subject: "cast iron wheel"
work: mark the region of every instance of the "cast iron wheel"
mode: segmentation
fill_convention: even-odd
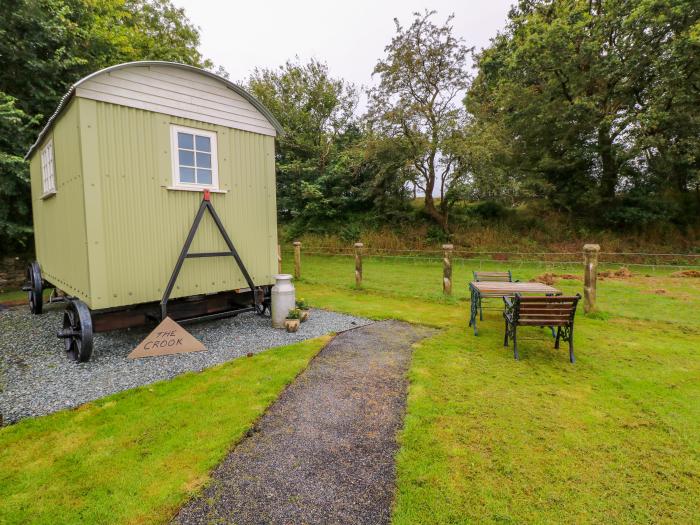
[[[65,346],[67,354],[74,360],[80,362],[86,362],[90,360],[93,349],[93,329],[91,315],[89,310],[86,304],[79,300],[74,299],[70,301],[65,310],[63,320],[63,329],[58,333],[58,337],[64,339]]]
[[[27,277],[28,285],[23,288],[28,292],[28,296],[29,308],[31,313],[37,315],[41,314],[43,310],[43,290],[41,273],[39,265],[37,261],[33,261],[27,268]]]

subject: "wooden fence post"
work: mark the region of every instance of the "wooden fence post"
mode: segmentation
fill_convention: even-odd
[[[453,244],[443,244],[442,247],[444,251],[443,264],[443,291],[444,295],[452,295],[452,252],[454,247]]]
[[[282,261],[281,246],[279,243],[277,246],[277,250],[278,270],[278,274],[282,274]]]
[[[597,269],[598,261],[598,255],[600,251],[600,246],[596,244],[586,244],[583,248],[585,265],[584,270],[584,310],[587,314],[595,309],[596,299]]]
[[[361,288],[362,284],[362,249],[364,245],[360,242],[356,242],[354,245],[355,251],[355,278],[356,288]]]
[[[294,249],[294,279],[301,279],[301,247],[302,243],[299,241],[293,241]]]

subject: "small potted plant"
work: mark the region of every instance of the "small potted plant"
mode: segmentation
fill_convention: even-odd
[[[309,317],[309,306],[307,302],[302,298],[296,300],[296,307],[300,312],[300,321],[305,322]]]
[[[290,310],[285,320],[285,327],[287,331],[291,333],[297,331],[299,327],[301,314],[300,310],[296,308]]]

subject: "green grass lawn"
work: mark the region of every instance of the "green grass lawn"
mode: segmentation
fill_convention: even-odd
[[[0,524],[44,523],[49,524],[161,523],[168,521],[182,504],[206,482],[208,474],[322,347],[329,338],[318,338],[239,359],[200,373],[188,373],[173,379],[113,395],[75,409],[29,420],[0,429]]]
[[[471,268],[467,262],[454,265],[455,299],[441,298],[441,263],[369,258],[364,265],[364,291],[354,291],[353,260],[345,257],[306,257],[299,292],[313,304],[377,318],[397,318],[444,328],[440,333],[417,346],[412,364],[406,421],[400,439],[394,523],[568,522],[667,522],[688,523],[700,521],[700,357],[700,280],[664,277],[665,271],[646,270],[630,279],[599,282],[599,313],[594,316],[577,315],[575,366],[568,363],[566,345],[556,352],[546,331],[534,328],[521,330],[521,362],[514,361],[511,350],[502,347],[503,327],[499,311],[488,311],[477,338],[467,328],[466,290]],[[581,267],[514,266],[515,277],[525,281],[545,271],[581,274]],[[570,294],[582,290],[581,281],[561,280],[555,285]],[[505,268],[508,263],[489,263],[482,267]]]
[[[512,350],[502,347],[503,327],[499,311],[488,311],[477,338],[467,328],[467,286],[472,268],[507,268],[509,263],[455,262],[454,298],[442,297],[440,261],[368,258],[364,265],[364,290],[355,290],[352,258],[304,256],[303,279],[297,284],[298,294],[316,306],[382,319],[395,318],[441,328],[437,334],[417,345],[411,366],[407,413],[397,460],[398,483],[394,512],[394,523],[585,522],[700,522],[700,459],[700,279],[668,278],[668,271],[645,269],[632,278],[599,282],[599,312],[593,316],[577,315],[577,364],[569,364],[565,347],[556,352],[546,330],[532,329],[519,332],[521,361],[513,361]],[[324,344],[321,339],[269,351],[209,370],[111,396],[85,406],[0,429],[0,523],[150,523],[167,521],[184,501],[207,481],[208,473]],[[523,281],[545,272],[581,274],[581,267],[526,265],[513,266],[515,277]],[[581,281],[563,279],[555,285],[570,294],[582,289]]]
[[[27,293],[20,290],[11,291],[0,293],[0,303],[13,301],[27,300]]]
[[[18,290],[13,290],[0,293],[0,304],[6,303],[7,304],[13,304],[24,303],[28,305],[28,293],[24,291]],[[51,294],[51,289],[43,290],[43,294],[44,301],[48,301]]]

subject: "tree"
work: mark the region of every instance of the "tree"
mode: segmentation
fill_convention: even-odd
[[[105,0],[97,2],[89,0],[6,0],[3,4],[3,15],[0,19],[0,60],[2,67],[0,82],[1,103],[5,111],[3,125],[13,135],[0,142],[0,155],[4,158],[0,186],[0,210],[14,209],[11,216],[0,213],[0,245],[7,249],[15,249],[26,244],[27,238],[19,236],[30,229],[31,221],[30,213],[31,207],[26,165],[21,159],[45,122],[71,84],[94,71],[116,63],[147,59],[171,60],[204,67],[212,67],[211,62],[203,59],[197,48],[199,44],[199,32],[186,17],[183,10],[174,7],[169,0]]]
[[[353,171],[347,166],[350,160],[346,152],[362,136],[355,122],[355,112],[358,98],[356,88],[350,83],[330,76],[327,65],[316,60],[304,64],[289,61],[277,69],[256,69],[248,81],[249,90],[277,117],[286,133],[277,138],[277,181],[279,214],[281,219],[314,218],[321,220],[336,220],[350,207],[357,196],[353,189]],[[362,207],[362,201],[354,204]]]
[[[21,248],[25,246],[31,233],[31,227],[26,221],[31,212],[27,198],[22,198],[27,191],[28,177],[27,166],[22,157],[11,152],[20,151],[28,139],[27,129],[31,126],[32,122],[24,112],[16,107],[16,100],[0,91],[0,196],[4,197],[0,199],[0,241],[12,248]]]
[[[371,126],[377,133],[400,143],[402,149],[408,152],[405,170],[409,180],[424,192],[425,212],[447,232],[448,227],[450,199],[448,194],[451,186],[467,174],[460,162],[460,147],[466,112],[458,103],[460,94],[468,88],[469,78],[465,68],[469,50],[462,41],[454,36],[450,16],[443,25],[436,25],[432,20],[435,11],[427,11],[423,14],[414,13],[414,20],[408,28],[403,28],[395,18],[396,34],[385,50],[386,56],[377,63],[373,73],[379,75],[379,85],[369,91],[369,107],[368,118]],[[439,187],[440,203],[436,207],[433,192]]]
[[[697,2],[665,0],[644,0],[639,2],[628,18],[628,24],[638,40],[648,40],[655,51],[646,56],[641,56],[643,63],[636,65],[648,71],[645,85],[638,99],[640,107],[640,124],[635,135],[649,164],[650,172],[656,176],[656,184],[669,192],[682,195],[694,191],[700,209],[700,81],[700,6]]]
[[[479,157],[488,161],[475,168],[480,172],[476,179],[486,180],[488,171],[509,170],[519,190],[550,199],[555,206],[578,215],[583,209],[600,218],[614,212],[620,218],[619,205],[630,205],[630,195],[644,193],[651,208],[658,196],[652,197],[655,181],[663,170],[684,192],[697,171],[698,148],[697,135],[699,55],[697,45],[698,5],[690,0],[524,0],[511,10],[507,27],[476,58],[478,74],[465,100],[472,117],[471,137],[482,145],[495,143],[503,155]],[[649,208],[648,220],[659,217]]]
[[[83,0],[8,0],[5,14],[0,21],[0,56],[3,62],[3,74],[0,78],[0,90],[18,98],[18,106],[30,115],[45,118],[54,110],[58,100],[73,82],[94,71],[117,63],[139,60],[172,60],[202,67],[212,67],[211,62],[203,59],[197,48],[199,44],[199,32],[189,22],[183,10],[174,7],[169,0],[105,0],[98,2]]]

